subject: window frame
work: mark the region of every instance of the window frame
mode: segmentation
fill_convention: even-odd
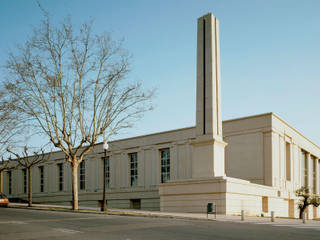
[[[300,154],[300,168],[301,166],[300,173],[301,177],[300,175],[301,186],[304,187],[308,187],[308,154],[305,150],[301,149]],[[302,169],[303,168],[305,169]]]
[[[40,192],[44,192],[44,166],[40,166],[38,167],[39,171],[39,188]]]
[[[23,168],[25,169],[22,169],[23,181],[23,193],[26,194],[27,192],[27,168]]]
[[[130,182],[130,186],[133,187],[137,187],[138,185],[138,153],[136,152],[132,152],[134,153],[129,153],[129,168]]]
[[[59,163],[57,164],[58,172],[58,191],[64,191],[64,172],[63,165],[64,167],[63,163]]]
[[[7,171],[8,179],[8,194],[11,195],[12,193],[12,171],[10,170],[11,171]]]
[[[312,175],[312,192],[315,193],[316,193],[317,182],[316,175],[316,162],[317,160],[315,156],[311,155],[310,158],[311,158],[312,172],[311,177]]]
[[[165,183],[170,180],[171,176],[171,155],[170,148],[164,148],[159,150],[160,154],[160,181],[161,183]],[[166,156],[163,156],[163,153],[165,153],[167,152]]]
[[[106,156],[105,163],[106,164],[105,173],[104,172],[105,176],[106,184],[106,189],[110,189],[110,156]],[[104,164],[104,161],[103,162]]]
[[[79,189],[81,190],[85,190],[86,188],[86,175],[85,177],[86,171],[86,165],[85,160],[82,160],[80,164],[79,165]]]

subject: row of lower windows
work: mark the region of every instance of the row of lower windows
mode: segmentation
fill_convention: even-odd
[[[170,180],[170,149],[164,149],[160,151],[161,163],[160,170],[161,168],[161,183],[164,183]],[[137,152],[129,154],[130,168],[130,184],[132,188],[138,185],[138,156]],[[57,178],[58,182],[57,183],[59,192],[64,190],[64,172],[63,163],[57,163]],[[79,166],[79,184],[80,190],[84,190],[86,181],[85,176],[85,161],[82,161]],[[105,171],[106,179],[106,187],[110,189],[110,158],[111,157],[107,156],[106,161],[106,173]],[[39,166],[39,180],[40,192],[44,192],[44,166]],[[25,194],[27,191],[27,169],[22,169],[23,177],[23,188]],[[8,170],[8,190],[9,194],[12,194],[12,172]]]
[[[161,183],[164,183],[170,180],[170,149],[162,149],[164,150],[160,150],[161,166],[160,165],[161,173]],[[138,185],[138,156],[137,152],[135,152],[129,154],[130,168],[130,187],[134,187]],[[108,189],[110,186],[110,158],[111,157],[107,156],[106,161],[106,173],[105,171],[106,177],[106,185]]]
[[[40,188],[40,192],[44,192],[44,166],[40,166],[37,168],[39,168]],[[27,176],[28,172],[26,168],[24,169],[22,169],[23,183],[23,193],[27,193],[27,181],[28,183]],[[8,178],[8,190],[9,194],[12,194],[12,172],[10,171],[7,172]]]

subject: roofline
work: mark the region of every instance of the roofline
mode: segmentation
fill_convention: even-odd
[[[278,115],[274,113],[272,113],[272,116],[276,117],[276,118],[289,127],[293,130],[298,134],[304,138],[320,150],[320,146],[315,143],[307,137],[304,135],[299,131],[295,128],[290,125]]]
[[[110,143],[114,143],[115,142],[128,140],[145,137],[161,134],[169,133],[179,131],[186,130],[194,128],[196,128],[196,126],[191,126],[189,127],[188,127],[176,129],[160,132],[157,132],[149,134],[141,135],[125,138],[118,139],[116,140],[110,141]],[[266,113],[255,115],[244,117],[243,117],[222,121],[223,123],[225,122],[229,122],[234,121],[241,120],[258,117],[266,115],[269,115],[273,113],[271,112],[267,113]],[[96,145],[103,144],[103,142],[99,142],[101,143],[96,143]]]
[[[261,116],[266,116],[274,114],[273,112],[267,112],[269,113],[265,113],[253,115],[243,117],[231,119],[222,121],[224,123],[235,121],[248,119],[252,118],[263,117]]]
[[[242,120],[261,117],[267,116],[271,116],[270,115],[275,117],[279,120],[298,134],[302,137],[304,138],[319,149],[320,149],[320,146],[315,143],[295,128],[293,127],[280,117],[280,116],[273,112],[269,112],[265,113],[259,114],[254,115],[237,118],[221,121],[224,123],[229,123],[229,122]],[[151,136],[168,133],[186,130],[191,129],[197,127],[195,126],[191,126],[189,127],[188,127],[176,129],[160,132],[156,132],[154,133],[137,136],[126,138],[119,139],[109,142],[112,143],[122,141],[131,140],[133,139],[146,137]],[[99,143],[95,144],[96,145],[102,144],[104,142]]]
[[[305,139],[319,149],[320,149],[320,146],[315,143],[295,128],[293,127],[280,117],[280,116],[273,112],[269,112],[267,113],[260,114],[249,116],[243,117],[227,120],[223,121],[223,123],[226,122],[226,123],[234,121],[243,120],[253,118],[261,117],[270,115],[273,116],[279,120],[284,124],[290,128],[299,135]]]
[[[186,130],[188,130],[194,128],[195,128],[195,126],[192,126],[188,127],[176,129],[169,130],[161,132],[157,132],[143,135],[135,136],[126,138],[122,138],[115,140],[109,142],[112,143],[113,143],[121,141],[131,140],[133,139],[146,137],[162,134],[170,133],[175,132]],[[96,145],[103,144],[103,142],[99,142],[101,143],[94,144]]]

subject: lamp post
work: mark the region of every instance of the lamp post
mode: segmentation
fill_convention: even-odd
[[[103,201],[101,209],[101,211],[106,211],[107,207],[106,206],[106,163],[107,153],[106,155],[109,146],[108,145],[106,140],[103,145],[104,152],[103,165],[104,163],[103,172]]]

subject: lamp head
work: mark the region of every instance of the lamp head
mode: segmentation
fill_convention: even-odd
[[[106,140],[103,145],[103,149],[106,150],[108,150],[109,146]]]

